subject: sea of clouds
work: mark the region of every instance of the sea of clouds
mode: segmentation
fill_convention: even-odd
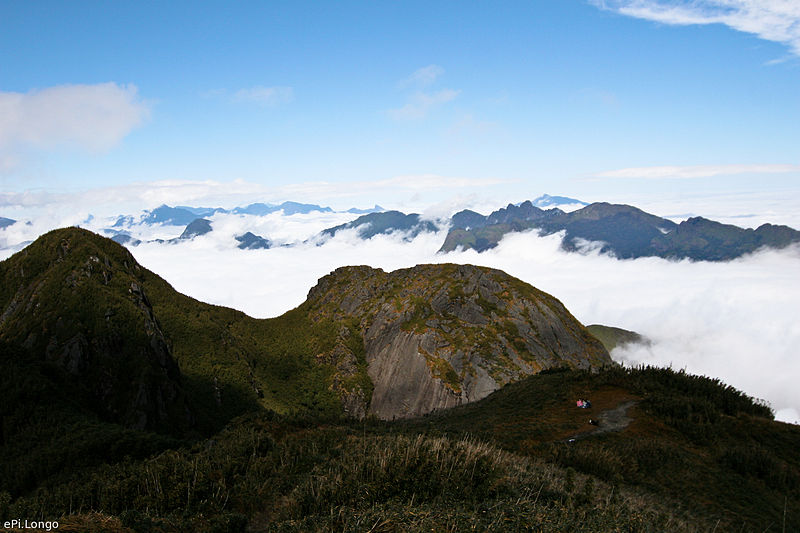
[[[587,247],[584,253],[567,253],[560,248],[560,235],[541,237],[534,231],[507,235],[497,248],[480,254],[470,250],[437,254],[447,232],[424,233],[409,242],[401,235],[378,235],[364,242],[353,230],[342,232],[321,244],[311,238],[320,230],[348,219],[347,214],[329,214],[257,217],[215,216],[213,233],[179,245],[145,244],[131,250],[141,263],[166,278],[178,290],[208,302],[237,308],[254,317],[274,317],[302,303],[317,279],[344,265],[367,265],[389,271],[425,263],[467,263],[499,268],[559,298],[583,324],[602,323],[636,331],[652,339],[652,345],[615,350],[612,356],[623,363],[664,365],[718,378],[754,396],[768,400],[781,420],[794,422],[800,419],[800,389],[793,383],[800,372],[800,359],[796,353],[800,338],[797,304],[800,299],[800,247],[763,251],[726,263],[672,261],[656,258],[619,260]],[[261,250],[239,250],[233,247],[232,234],[250,231],[293,246]]]
[[[315,238],[322,229],[352,220],[356,214],[316,213],[285,216],[278,212],[263,217],[219,214],[211,218],[214,232],[177,244],[144,243],[130,249],[140,263],[165,278],[177,290],[206,302],[232,307],[258,318],[274,317],[300,304],[319,278],[344,265],[367,265],[389,271],[425,263],[466,263],[499,268],[559,298],[583,324],[599,323],[637,331],[653,342],[615,350],[611,356],[622,363],[663,365],[717,378],[771,404],[779,420],[797,423],[800,418],[800,389],[794,382],[800,374],[800,323],[796,306],[800,298],[800,247],[763,251],[724,263],[673,261],[656,258],[621,260],[600,253],[589,243],[582,253],[567,253],[560,248],[560,235],[540,236],[534,231],[506,235],[497,248],[480,254],[471,250],[437,254],[447,232],[423,233],[411,241],[404,235],[379,235],[365,241],[358,237],[355,230],[342,231],[326,241]],[[183,226],[144,226],[129,227],[132,235],[143,240],[178,237]],[[266,237],[278,245],[268,250],[238,250],[233,237],[248,231]],[[6,229],[22,233],[4,237],[17,244],[0,252],[0,260],[20,247],[24,238],[32,239],[44,229],[34,225],[17,224]],[[91,220],[81,225],[98,231],[109,221]],[[431,209],[429,217],[441,216],[440,209]]]

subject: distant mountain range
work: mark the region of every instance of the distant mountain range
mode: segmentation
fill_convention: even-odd
[[[213,231],[211,221],[204,218],[196,218],[188,223],[182,233],[177,237],[170,239],[156,239],[147,242],[167,243],[174,244],[193,239],[200,236],[205,235]],[[272,247],[272,242],[267,239],[248,231],[240,235],[234,235],[234,239],[237,243],[238,249],[267,249]],[[141,245],[142,241],[131,236],[127,231],[110,229],[105,231],[115,243],[130,246],[136,246]]]
[[[583,206],[590,205],[586,202],[572,198],[561,196],[553,196],[546,194],[544,194],[532,201],[532,204],[537,207],[545,209],[562,206],[562,207],[571,206],[576,206],[580,205]]]
[[[609,253],[621,259],[654,256],[666,258],[717,261],[729,260],[764,247],[782,248],[800,241],[800,232],[788,227],[765,224],[754,230],[717,222],[700,217],[694,217],[678,224],[628,205],[595,203],[569,213],[556,209],[542,210],[525,201],[518,206],[510,205],[483,218],[475,212],[463,211],[454,215],[451,228],[440,251],[449,252],[458,249],[475,249],[480,252],[493,248],[507,233],[537,229],[543,236],[563,232],[562,247],[570,251],[578,250],[585,242],[601,242],[600,253]]]
[[[212,231],[211,222],[203,218],[198,218],[189,223],[178,239],[191,239],[197,236],[203,235]]]
[[[209,207],[175,206],[162,205],[152,210],[145,211],[141,216],[137,218],[131,215],[120,215],[111,227],[117,228],[137,224],[155,224],[184,226],[192,223],[195,219],[210,217],[217,213],[239,214],[261,216],[280,211],[285,215],[304,214],[315,212],[336,212],[332,209],[315,204],[302,203],[291,201],[286,201],[280,204],[254,203],[247,206],[228,209],[217,207],[213,208]],[[538,207],[551,207],[561,205],[587,205],[586,202],[562,196],[552,196],[545,194],[532,201]],[[355,208],[348,209],[344,212],[354,214],[365,215],[384,212],[384,208],[377,204],[373,207],[365,209]],[[410,227],[411,223],[407,221],[396,225],[397,229]],[[7,220],[13,224],[14,220],[0,218],[0,222]],[[360,221],[357,225],[364,223]]]
[[[239,243],[237,247],[241,249],[267,249],[272,247],[272,242],[249,231],[241,235],[235,236],[235,240]]]
[[[621,259],[654,256],[665,258],[717,261],[730,260],[764,247],[781,248],[800,241],[800,232],[789,227],[765,224],[754,230],[717,222],[700,217],[694,217],[678,224],[628,205],[594,203],[568,213],[557,208],[541,209],[531,201],[512,204],[486,215],[469,210],[462,210],[449,219],[449,231],[439,251],[445,253],[461,249],[474,249],[481,252],[494,248],[506,234],[537,229],[543,236],[563,232],[562,247],[569,251],[577,251],[590,242],[600,243],[600,252],[610,254]],[[417,214],[406,215],[396,210],[362,216],[349,223],[324,230],[320,235],[324,237],[335,235],[339,230],[358,228],[358,235],[365,239],[381,234],[406,231],[409,239],[424,231],[435,231],[448,226],[448,221],[433,222],[421,219]]]
[[[385,211],[385,209],[377,204],[372,208],[365,209],[353,208],[348,209],[346,212],[354,214],[365,214],[378,212]]]
[[[138,224],[187,225],[199,218],[210,217],[217,213],[225,213],[261,216],[280,211],[285,215],[306,214],[313,212],[335,212],[329,207],[323,207],[318,205],[287,201],[280,204],[254,203],[244,207],[236,207],[232,209],[183,206],[172,207],[167,205],[160,206],[152,210],[146,211],[138,219],[130,215],[122,215],[118,217],[112,227],[121,227]],[[359,214],[383,211],[382,207],[376,205],[369,209],[352,208],[347,210],[348,213]]]
[[[542,235],[562,234],[561,245],[567,251],[580,251],[590,248],[623,259],[653,256],[671,259],[722,261],[733,259],[765,247],[782,248],[800,241],[800,232],[787,226],[764,224],[756,229],[746,229],[700,217],[692,217],[678,224],[668,219],[647,213],[630,205],[603,203],[588,203],[572,198],[545,194],[533,200],[508,205],[487,215],[470,210],[459,211],[448,219],[426,219],[418,213],[407,214],[396,210],[386,211],[378,205],[367,210],[352,208],[345,212],[360,215],[352,221],[322,230],[311,242],[322,243],[345,230],[353,230],[360,239],[369,239],[377,235],[401,234],[405,240],[410,240],[425,232],[448,231],[438,252],[443,253],[472,249],[481,252],[495,248],[506,234],[533,230]],[[285,202],[277,205],[258,203],[232,209],[163,205],[136,218],[130,215],[120,216],[104,233],[120,244],[135,246],[142,242],[129,233],[133,226],[143,224],[182,225],[186,228],[179,237],[155,241],[177,243],[207,234],[213,230],[209,217],[219,213],[261,216],[279,211],[286,215],[334,212],[330,207],[294,202]],[[269,238],[248,232],[231,236],[240,249],[267,249],[275,246]],[[0,229],[14,223],[12,219],[0,218]]]

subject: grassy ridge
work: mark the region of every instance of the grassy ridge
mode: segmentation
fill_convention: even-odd
[[[644,343],[649,345],[650,341],[638,333],[620,328],[596,324],[591,325],[587,325],[586,329],[603,344],[606,349],[610,352],[617,347],[629,344]]]
[[[788,531],[799,528],[800,465],[791,446],[800,439],[800,427],[772,422],[770,408],[719,382],[665,369],[614,369],[595,374],[573,371],[547,372],[507,386],[482,401],[413,420],[395,422],[363,421],[268,413],[242,416],[210,439],[173,448],[144,459],[126,459],[53,477],[37,489],[15,499],[6,494],[5,516],[20,516],[37,510],[47,516],[65,515],[64,520],[89,520],[87,513],[104,511],[92,520],[117,520],[117,531],[181,531],[236,531],[248,526],[255,531],[356,531],[375,526],[380,531],[462,530],[472,528],[497,532],[528,527],[544,531],[707,531],[711,529],[757,531],[784,524]],[[585,419],[626,400],[639,402],[630,412],[633,422],[621,431],[567,443],[566,439],[590,429]],[[591,397],[594,407],[588,412],[575,408],[574,397]]]
[[[315,355],[332,349],[338,330],[331,320],[310,321],[307,308],[299,308],[273,320],[256,320],[234,310],[200,302],[179,293],[157,275],[138,265],[128,251],[110,240],[78,228],[51,231],[19,253],[0,263],[0,339],[15,347],[25,346],[26,360],[43,364],[48,371],[36,374],[42,381],[41,387],[68,387],[85,401],[81,406],[94,409],[100,417],[134,426],[136,407],[125,404],[137,396],[139,382],[155,387],[171,380],[192,413],[191,427],[181,421],[185,404],[165,399],[162,409],[171,410],[168,420],[148,425],[161,431],[186,434],[187,429],[206,436],[217,431],[235,416],[265,408],[279,412],[309,410],[318,414],[340,413],[342,405],[330,387],[334,365],[315,359]],[[148,347],[165,343],[178,366],[173,366],[159,383],[155,352]]]
[[[341,403],[329,387],[333,367],[315,360],[314,355],[332,349],[337,332],[332,321],[311,322],[306,308],[302,306],[277,318],[266,320],[254,319],[238,311],[197,301],[177,292],[157,275],[147,272],[147,285],[154,310],[162,324],[173,354],[186,378],[186,388],[197,408],[201,432],[206,433],[216,431],[234,416],[264,408],[283,413],[300,410],[310,410],[319,414],[341,413]]]
[[[693,516],[717,520],[736,528],[782,522],[784,505],[797,509],[800,486],[800,464],[792,443],[800,440],[800,427],[773,422],[769,407],[716,380],[664,369],[648,368],[632,370],[610,368],[597,374],[570,372],[547,372],[508,386],[480,402],[407,423],[408,429],[455,436],[468,432],[486,438],[505,449],[528,456],[535,456],[597,477],[610,484],[638,488],[645,493],[679,501]],[[639,402],[630,411],[634,420],[625,430],[567,444],[566,440],[592,430],[586,421],[604,409],[632,400]],[[592,398],[593,409],[588,412],[574,407],[576,398]],[[787,513],[787,526],[800,527],[800,513]]]
[[[64,516],[62,523],[85,518],[85,513],[99,510],[118,519],[118,531],[240,531],[247,526],[258,531],[356,531],[379,524],[378,531],[462,530],[472,527],[493,532],[535,523],[550,531],[658,531],[664,528],[691,530],[689,523],[665,506],[624,489],[613,492],[609,485],[592,477],[537,460],[523,458],[471,437],[449,438],[391,432],[384,426],[358,428],[346,423],[329,426],[304,425],[301,421],[260,416],[242,419],[212,440],[189,448],[165,452],[144,461],[125,461],[103,467],[75,481],[48,488],[6,505],[5,516],[25,516],[42,511],[48,516],[74,509],[77,516]]]

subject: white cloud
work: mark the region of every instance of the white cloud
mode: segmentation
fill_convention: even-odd
[[[19,155],[7,153],[3,153],[0,146],[0,174],[11,172],[11,171],[19,166],[21,162]]]
[[[476,178],[454,177],[443,176],[432,174],[424,174],[420,175],[405,175],[372,182],[373,187],[379,188],[386,187],[396,187],[414,191],[425,190],[448,189],[487,186],[507,183],[511,180],[492,178]]]
[[[425,118],[430,111],[442,105],[455,99],[460,92],[459,90],[447,89],[442,89],[433,93],[417,92],[410,97],[408,102],[403,107],[395,109],[390,109],[388,113],[390,117],[396,120],[415,120]]]
[[[784,164],[767,164],[759,165],[735,164],[733,165],[710,165],[674,166],[634,167],[602,172],[593,175],[594,178],[645,179],[691,179],[711,177],[721,175],[754,174],[800,173],[800,165]]]
[[[0,92],[0,159],[3,168],[11,167],[17,160],[20,150],[31,149],[51,149],[61,147],[76,148],[94,152],[106,151],[116,145],[132,130],[149,117],[149,106],[139,97],[137,88],[133,85],[119,85],[115,83],[103,83],[94,85],[65,85],[30,91],[26,93]]]
[[[400,87],[406,87],[413,86],[424,87],[432,84],[444,73],[444,69],[438,65],[432,64],[418,69],[407,78],[398,83]]]
[[[457,212],[467,209],[486,215],[509,203],[487,198],[486,195],[471,193],[469,194],[453,195],[439,202],[426,206],[418,211],[423,219],[436,222],[450,217]]]
[[[0,192],[0,207],[6,211],[17,210],[35,216],[45,210],[49,213],[89,210],[96,216],[130,213],[164,204],[204,204],[208,201],[216,206],[233,206],[256,195],[270,195],[270,188],[255,183],[238,180],[223,182],[211,180],[200,181],[186,180],[162,180],[149,182],[136,182],[119,186],[92,189],[81,191],[59,192],[44,190],[30,190],[19,192]]]
[[[798,413],[798,410],[791,408],[785,408],[776,412],[776,419],[782,421],[795,424],[800,424],[800,413]]]
[[[453,100],[459,95],[460,91],[446,88],[438,90],[421,90],[434,83],[445,71],[437,65],[430,65],[419,69],[398,84],[402,89],[414,86],[419,89],[408,96],[407,101],[402,107],[386,110],[387,115],[396,120],[403,121],[423,119],[433,110]]]
[[[632,192],[624,196],[618,196],[613,200],[617,203],[625,203],[636,206],[647,212],[679,222],[693,216],[700,216],[723,223],[737,225],[743,227],[755,228],[765,223],[781,224],[800,229],[800,189],[796,188],[771,191],[755,190],[711,194],[700,192],[677,191],[672,193],[646,194]]]
[[[401,207],[397,200],[404,194],[428,192],[452,193],[457,190],[469,192],[499,185],[510,184],[516,181],[494,178],[479,178],[423,174],[401,176],[369,181],[321,181],[269,186],[239,179],[230,181],[201,180],[167,180],[131,183],[126,185],[70,192],[42,190],[12,191],[0,192],[0,208],[5,216],[18,217],[33,217],[47,213],[90,211],[96,216],[129,214],[156,207],[162,204],[225,207],[247,205],[254,202],[278,203],[289,200],[326,205],[333,203],[340,209],[360,206],[372,206],[377,202],[387,208]]]
[[[292,87],[282,86],[267,87],[263,86],[257,86],[249,88],[241,89],[235,92],[232,99],[237,102],[249,102],[264,106],[275,106],[293,101],[294,97],[294,92]]]
[[[795,55],[800,55],[800,3],[795,0],[590,0],[593,5],[625,15],[672,25],[693,25],[722,24],[739,31],[756,35],[762,39],[787,45]]]

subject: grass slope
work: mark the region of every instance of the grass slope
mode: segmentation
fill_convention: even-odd
[[[800,527],[800,513],[796,512],[800,498],[800,462],[791,443],[800,438],[800,427],[774,422],[769,408],[718,381],[663,369],[650,368],[633,370],[611,368],[597,374],[570,372],[547,372],[505,387],[483,401],[409,423],[409,429],[452,435],[472,433],[512,452],[542,458],[593,476],[613,485],[625,486],[676,503],[696,518],[726,524],[725,529],[761,530],[782,523],[784,507],[789,510],[786,516],[787,531]],[[632,400],[637,404],[629,411],[632,421],[626,429],[568,443],[569,438],[586,436],[594,428],[586,423],[589,417],[597,418],[600,412]],[[593,406],[589,411],[575,408],[576,398],[591,398]]]
[[[633,344],[642,343],[649,344],[650,341],[638,333],[620,328],[596,324],[591,325],[587,325],[586,329],[603,344],[606,349],[610,352],[616,347],[628,344]]]
[[[128,459],[65,475],[45,487],[15,500],[0,494],[0,518],[35,513],[61,517],[62,524],[80,524],[84,531],[364,531],[482,530],[595,531],[762,531],[769,527],[793,532],[800,527],[800,465],[792,446],[800,437],[800,428],[772,421],[770,409],[720,382],[663,369],[612,369],[595,373],[553,370],[510,385],[481,401],[414,420],[387,422],[257,414],[241,417],[211,439],[169,450],[145,459]],[[632,422],[621,430],[592,437],[586,418],[627,401],[639,402],[629,411]],[[588,397],[594,402],[590,411],[575,408],[575,397]],[[583,433],[574,443],[567,439]]]

